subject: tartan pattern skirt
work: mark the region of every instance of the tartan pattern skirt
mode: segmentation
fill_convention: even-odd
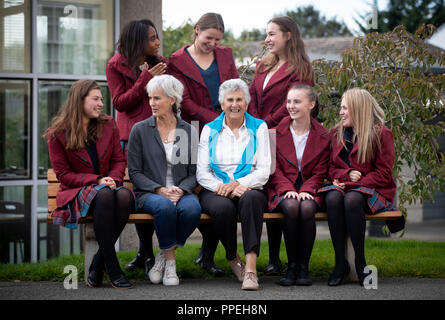
[[[393,204],[373,189],[362,186],[360,187],[348,190],[349,191],[355,191],[360,192],[368,196],[367,201],[370,210],[370,214],[375,214],[380,212],[391,211],[395,211],[396,209]],[[346,191],[337,186],[333,185],[329,185],[319,189],[317,193],[322,193],[334,190],[341,192],[344,197]]]
[[[86,186],[81,189],[73,200],[64,207],[59,207],[52,211],[51,216],[54,224],[63,226],[70,229],[77,229],[79,222],[79,220],[87,215],[91,204],[94,199],[99,191],[107,185],[98,185],[94,184],[92,185]],[[135,197],[133,191],[125,187],[119,187],[113,190],[117,191],[123,188],[127,189],[132,195],[133,199],[133,210],[135,206]]]

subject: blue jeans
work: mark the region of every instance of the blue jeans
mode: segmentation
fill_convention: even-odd
[[[154,217],[154,225],[159,244],[161,250],[168,250],[178,246],[183,246],[188,238],[196,228],[200,220],[201,207],[199,202],[195,195],[188,195],[184,196],[177,202],[176,206],[168,199],[162,196],[155,194],[150,194],[146,199],[142,209],[145,212],[152,214]]]

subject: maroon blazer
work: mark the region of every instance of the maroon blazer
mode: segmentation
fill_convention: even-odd
[[[337,133],[335,129],[332,130],[332,150],[329,165],[329,176],[331,180],[337,179],[341,182],[345,183],[345,190],[356,188],[362,186],[373,189],[380,194],[386,199],[393,202],[396,190],[396,185],[392,173],[395,157],[395,153],[393,135],[392,131],[383,125],[380,136],[381,149],[377,151],[374,161],[369,161],[362,164],[358,163],[358,142],[355,143],[349,155],[350,165],[343,161],[339,155],[344,146],[337,144]],[[355,183],[350,180],[349,173],[352,170],[356,170],[362,173],[361,179]]]
[[[153,114],[149,103],[148,95],[145,88],[147,84],[153,77],[145,68],[138,77],[121,53],[117,52],[108,62],[106,69],[106,76],[114,107],[117,111],[117,123],[120,133],[120,140],[128,140],[132,128],[135,123],[147,119]],[[166,62],[165,58],[158,56],[161,61]],[[153,67],[153,64],[148,67]]]
[[[216,112],[213,109],[211,97],[199,70],[192,59],[185,50],[190,45],[187,45],[172,54],[168,62],[168,73],[180,80],[184,86],[184,91],[181,109],[181,118],[190,124],[192,120],[198,120],[200,125],[199,132],[205,124],[214,120],[220,113],[220,111]],[[233,57],[232,49],[227,47],[217,46],[214,51],[215,58],[217,63],[221,84],[228,79],[240,78]]]
[[[314,196],[315,201],[322,207],[322,198],[316,194],[318,189],[322,186],[324,179],[327,175],[330,150],[330,132],[314,119],[311,117],[311,127],[301,163],[303,183],[299,190],[296,190],[294,185],[297,180],[299,173],[298,163],[294,144],[290,127],[292,121],[290,116],[286,116],[279,124],[276,128],[276,168],[274,173],[270,178],[266,186],[268,194],[269,206],[270,211],[274,210],[281,198],[287,191],[302,192],[306,192]]]
[[[260,73],[263,68],[259,63],[249,90],[251,97],[251,102],[249,103],[248,112],[253,116],[265,120],[269,128],[277,126],[281,119],[288,115],[286,104],[288,90],[294,85],[302,83],[313,86],[312,82],[301,80],[299,75],[294,72],[289,74],[286,70],[289,63],[286,62],[275,72],[267,84],[263,91],[263,85],[268,72]]]
[[[126,161],[119,140],[119,131],[114,120],[107,116],[108,122],[104,123],[102,129],[101,138],[96,143],[97,152],[99,161],[100,175],[95,174],[92,162],[86,149],[84,148],[78,151],[71,151],[66,149],[66,141],[65,132],[56,132],[49,138],[48,145],[49,155],[52,166],[60,183],[60,186],[56,196],[57,206],[62,207],[66,205],[73,200],[81,188],[93,184],[97,184],[97,180],[102,177],[109,176],[115,180],[117,186],[122,186],[125,172]]]

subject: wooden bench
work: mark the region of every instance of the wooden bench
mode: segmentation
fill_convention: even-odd
[[[85,280],[88,275],[88,270],[94,255],[98,249],[98,245],[95,238],[91,216],[86,217],[81,219],[79,223],[83,225],[83,237]],[[48,224],[52,224],[52,219],[50,213],[57,207],[56,202],[56,195],[60,184],[56,177],[53,169],[49,169],[47,174],[48,184]],[[350,278],[353,282],[358,280],[355,270],[354,257],[354,249],[348,235],[346,246],[346,257],[351,267]],[[375,221],[395,220],[401,217],[402,213],[398,211],[393,211],[389,212],[385,212],[373,215],[366,215],[366,220]],[[151,214],[141,213],[132,213],[129,218],[128,223],[153,223],[154,219]],[[280,221],[283,217],[283,213],[264,213],[263,221]],[[316,221],[323,221],[327,220],[327,214],[324,212],[318,212],[315,216]],[[211,221],[211,217],[203,213],[201,215],[201,223],[207,223]],[[133,188],[126,170],[126,174],[124,180],[124,185],[129,188]]]

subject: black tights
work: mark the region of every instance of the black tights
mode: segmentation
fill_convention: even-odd
[[[280,208],[283,212],[284,216],[283,223],[283,231],[288,259],[289,265],[294,264],[308,265],[314,244],[316,234],[315,215],[318,206],[314,200],[305,200],[300,202],[295,199],[283,199],[280,204]]]
[[[349,234],[355,253],[355,267],[360,278],[366,265],[364,250],[366,225],[365,214],[365,210],[367,206],[367,200],[366,196],[359,192],[355,191],[349,191],[343,196],[341,192],[333,190],[328,192],[325,198],[327,209],[329,229],[335,253],[335,266],[334,273],[340,276],[345,269],[346,265],[345,253],[346,235]]]
[[[126,189],[122,189],[115,191],[107,187],[103,187],[97,194],[92,203],[90,210],[94,216],[93,224],[95,235],[100,248],[93,259],[90,269],[101,270],[104,268],[110,278],[114,279],[123,274],[117,258],[114,245],[124,228],[128,220],[132,208],[133,198],[130,192]]]

